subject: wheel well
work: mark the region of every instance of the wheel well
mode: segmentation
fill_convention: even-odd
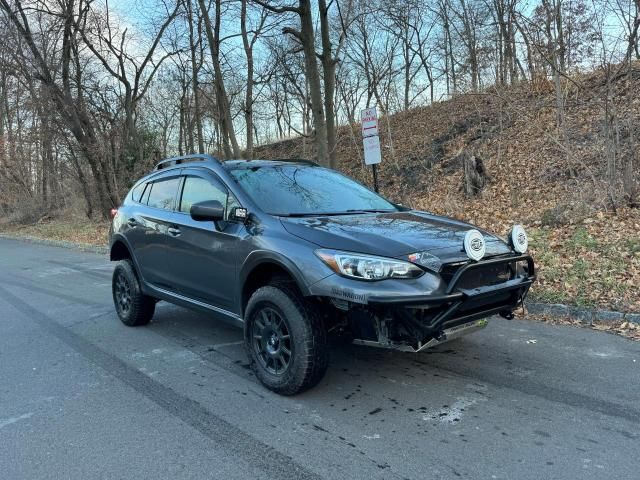
[[[110,261],[114,261],[126,259],[130,259],[131,255],[126,245],[121,241],[117,241],[111,246],[110,257]]]
[[[293,276],[283,267],[275,263],[266,262],[256,266],[248,275],[244,283],[242,291],[242,311],[243,315],[247,304],[252,294],[259,288],[266,285],[276,283],[285,283],[293,285],[297,289],[299,289]]]

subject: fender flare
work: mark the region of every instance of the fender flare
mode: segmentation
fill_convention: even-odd
[[[122,243],[129,253],[129,257],[133,263],[136,274],[139,276],[143,289],[147,285],[142,276],[136,257],[133,253],[133,249],[125,236],[119,233],[114,233],[111,238],[110,243],[109,251],[110,261],[116,261],[112,259],[112,254],[114,246],[117,242]]]
[[[281,254],[272,251],[256,250],[251,252],[242,265],[238,277],[241,290],[243,289],[248,277],[255,268],[263,264],[268,263],[275,264],[290,274],[295,281],[303,296],[307,296],[311,295],[308,285],[304,278],[303,274],[293,261]]]
[[[123,244],[128,251],[131,257],[133,258],[131,245],[125,236],[119,233],[113,233],[110,239],[109,245],[109,249],[110,261],[114,261],[111,259],[113,250],[115,244],[119,242]]]

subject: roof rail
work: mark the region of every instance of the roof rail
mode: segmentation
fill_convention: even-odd
[[[320,164],[315,161],[307,159],[287,158],[280,158],[276,160],[278,161],[287,162],[297,163],[301,163],[314,166],[320,166]]]
[[[184,163],[197,162],[203,162],[207,161],[219,163],[218,159],[208,154],[192,154],[188,155],[179,157],[173,157],[163,160],[156,164],[153,170],[156,171],[164,169]]]

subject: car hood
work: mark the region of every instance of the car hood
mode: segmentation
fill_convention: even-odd
[[[292,234],[325,248],[392,257],[400,257],[411,253],[426,251],[437,255],[444,261],[468,260],[463,248],[463,240],[467,231],[478,227],[448,218],[417,211],[405,211],[403,212],[375,213],[305,217],[298,218],[282,217],[281,221],[285,229]],[[486,238],[486,257],[512,252],[510,247],[503,241],[491,233],[479,229]]]

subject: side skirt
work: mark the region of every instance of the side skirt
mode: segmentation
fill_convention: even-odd
[[[192,299],[170,291],[146,284],[143,289],[144,293],[160,300],[163,300],[176,305],[205,313],[214,314],[222,320],[235,326],[242,328],[245,325],[243,319],[237,314],[227,310],[196,300]]]

